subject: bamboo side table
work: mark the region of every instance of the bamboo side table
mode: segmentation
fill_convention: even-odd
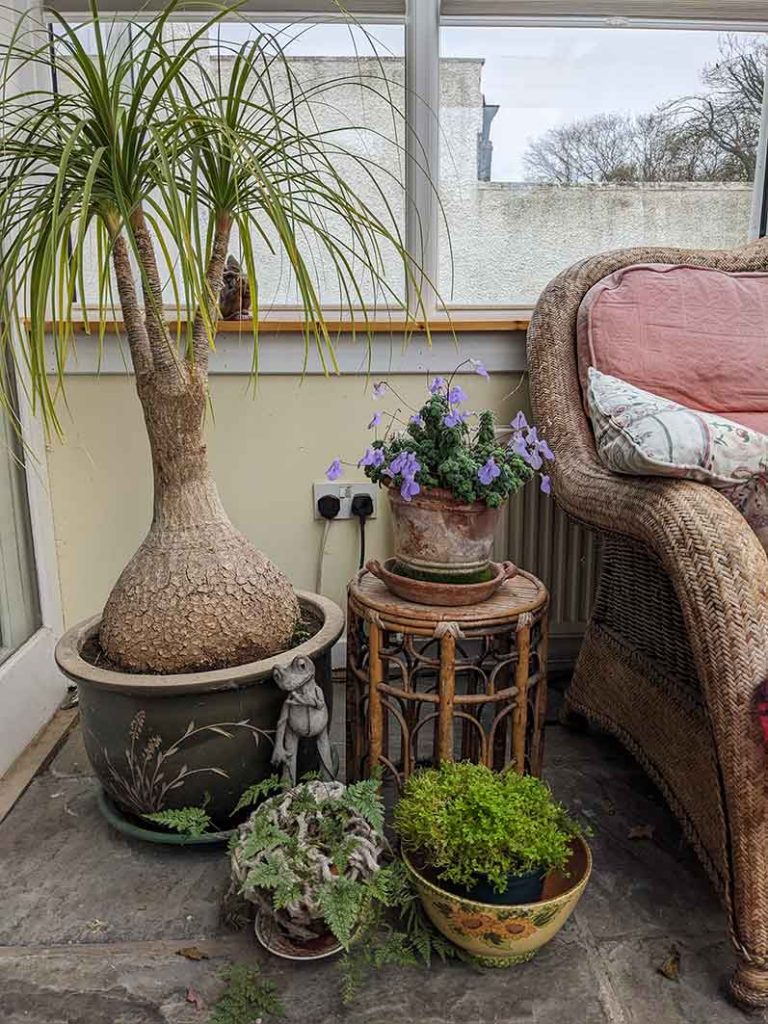
[[[542,582],[523,570],[503,584],[493,597],[477,605],[453,608],[416,604],[395,596],[373,575],[362,569],[348,587],[347,724],[347,775],[350,780],[368,777],[375,766],[382,766],[401,786],[416,766],[458,757],[482,762],[497,770],[509,765],[539,776],[543,757],[542,738],[547,696],[546,679],[548,593]]]

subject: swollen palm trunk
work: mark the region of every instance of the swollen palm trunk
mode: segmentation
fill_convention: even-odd
[[[101,646],[107,657],[127,672],[174,673],[198,671],[255,661],[289,647],[298,621],[298,603],[291,586],[283,574],[234,527],[227,516],[210,473],[202,427],[206,388],[204,373],[184,366],[165,376],[136,381],[151,445],[154,475],[154,515],[148,535],[119,578],[105,605],[100,631]]]

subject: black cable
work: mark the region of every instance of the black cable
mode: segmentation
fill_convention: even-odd
[[[360,549],[359,564],[358,568],[362,569],[365,563],[365,517],[361,516],[359,517],[360,529]]]
[[[322,593],[323,583],[323,568],[326,544],[331,523],[339,514],[341,504],[337,495],[326,494],[320,497],[317,503],[317,510],[325,520],[323,528],[318,556],[316,575],[316,584],[315,588],[317,593]]]

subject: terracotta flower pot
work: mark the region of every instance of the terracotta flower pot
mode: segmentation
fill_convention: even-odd
[[[267,659],[226,669],[195,673],[168,675],[130,674],[107,669],[84,658],[82,651],[98,634],[99,616],[85,621],[69,630],[56,645],[56,660],[61,671],[77,684],[84,741],[91,766],[108,795],[121,810],[137,817],[149,812],[204,804],[215,824],[223,830],[233,827],[232,812],[244,789],[274,772],[271,765],[274,732],[285,695],[271,679],[274,667],[286,665],[298,654],[311,658],[330,710],[332,699],[330,650],[344,628],[344,614],[334,603],[319,595],[297,592],[304,616],[314,621],[318,632],[298,646]],[[305,763],[305,771],[315,766]]]
[[[490,508],[483,502],[468,503],[457,500],[449,491],[441,489],[426,489],[408,501],[403,500],[397,487],[388,487],[394,534],[394,555],[400,572],[418,579],[436,582],[475,583],[487,579],[495,531],[499,520],[501,508]]]
[[[447,891],[427,879],[403,851],[402,856],[429,919],[444,936],[486,966],[502,967],[528,961],[559,932],[579,901],[590,877],[592,862],[589,848],[582,838],[573,841],[567,873],[551,872],[546,879],[541,899],[530,903],[501,905],[477,902]]]

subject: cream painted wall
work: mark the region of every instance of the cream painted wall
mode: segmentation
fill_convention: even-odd
[[[211,385],[215,421],[208,424],[210,458],[224,502],[235,524],[284,569],[296,587],[313,590],[322,524],[312,518],[312,482],[324,480],[324,470],[336,454],[355,464],[371,435],[365,428],[375,408],[388,408],[389,401],[374,403],[363,376],[322,377],[272,376],[260,378],[256,396],[249,395],[245,376],[213,376]],[[81,375],[67,377],[68,412],[63,412],[66,441],[50,445],[49,466],[64,613],[67,626],[100,610],[118,574],[143,537],[151,517],[151,470],[141,414],[130,377]],[[358,537],[356,520],[331,525],[325,565],[325,594],[343,604],[345,583],[357,568]],[[471,397],[470,407],[494,407],[502,422],[510,420],[521,403],[521,393],[505,398],[519,384],[519,374],[500,373],[487,382],[478,377],[461,378]],[[390,550],[386,501],[380,501],[378,518],[367,526],[368,556],[386,556]],[[424,392],[424,376],[402,375],[392,379],[405,400],[416,407]],[[359,470],[348,469],[348,479],[365,479]]]

